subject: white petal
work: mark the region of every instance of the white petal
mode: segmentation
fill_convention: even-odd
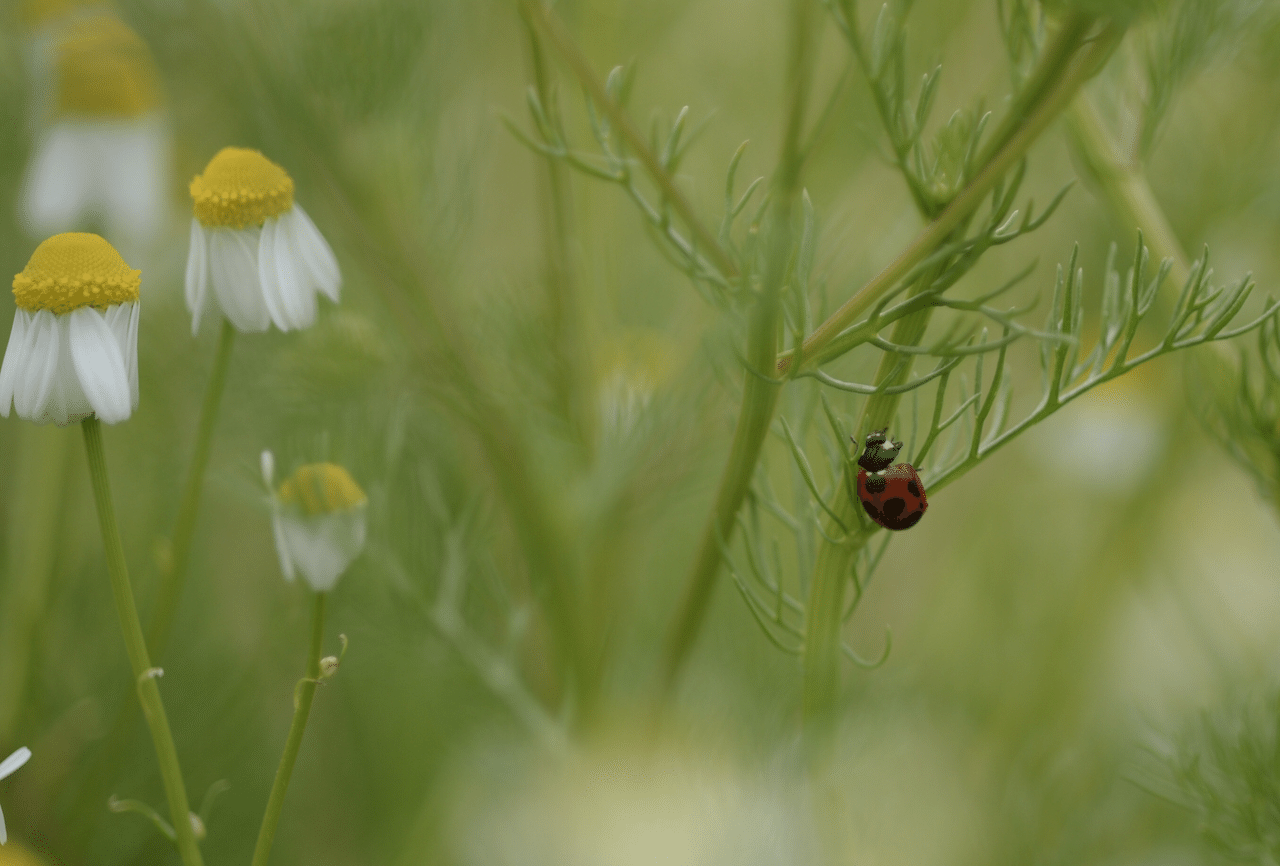
[[[12,402],[16,378],[25,367],[25,353],[24,349],[26,334],[30,320],[30,313],[18,307],[15,313],[10,339],[5,352],[3,363],[0,367],[0,416],[8,418]]]
[[[243,229],[215,228],[210,231],[210,269],[215,296],[225,315],[237,329],[243,332],[260,332],[268,329],[270,321],[259,280],[256,256],[259,229]]]
[[[168,137],[163,124],[155,117],[144,117],[140,119],[106,124],[93,141],[104,169],[101,175],[100,204],[112,236],[149,240],[157,234],[164,222],[166,214],[165,188],[168,176],[169,152]]]
[[[100,312],[90,307],[82,307],[70,312],[70,347],[75,369],[85,396],[96,414],[104,423],[113,424],[126,420],[132,412],[132,398],[129,385],[129,374],[117,340]]]
[[[313,589],[318,592],[330,591],[363,547],[365,540],[365,508],[358,508],[353,510],[315,517],[285,514],[280,517],[284,540],[294,564]]]
[[[260,457],[260,466],[263,479],[268,491],[273,490],[274,466],[274,458],[273,453],[269,450],[262,450]]]
[[[315,321],[317,313],[314,280],[300,254],[300,245],[297,238],[300,222],[287,212],[280,220],[276,230],[273,266],[278,277],[281,295],[286,306],[291,312],[295,328],[310,327]]]
[[[79,421],[94,414],[94,409],[86,397],[71,355],[71,315],[55,316],[55,325],[57,329],[59,350],[57,363],[49,396],[38,423],[52,422],[60,426]]]
[[[280,286],[275,267],[277,230],[280,222],[278,218],[273,217],[265,220],[260,235],[257,260],[259,279],[262,289],[263,299],[271,319],[279,330],[287,331],[297,327],[293,322],[292,312],[281,295]]]
[[[0,810],[0,845],[7,843],[7,833],[4,821],[2,809]]]
[[[319,289],[323,292],[334,302],[338,302],[341,283],[341,275],[335,255],[327,242],[302,208],[296,202],[290,212],[282,216],[295,224],[291,228],[291,234],[297,245],[297,251]]]
[[[48,310],[39,310],[33,317],[25,345],[27,360],[24,370],[17,375],[14,386],[14,404],[19,416],[37,423],[46,423],[51,419],[46,412],[58,365],[60,348],[59,331],[55,315]]]
[[[282,519],[278,508],[273,511],[273,535],[283,575],[287,582],[293,582],[295,575],[294,566]]]
[[[38,145],[24,185],[22,222],[36,234],[43,235],[80,228],[79,224],[89,204],[90,166],[83,133],[75,123],[62,123],[55,126]]]
[[[187,307],[192,315],[192,327],[193,335],[198,333],[199,323],[205,307],[209,272],[208,253],[208,243],[206,231],[197,219],[193,217],[190,237],[189,252],[185,280],[185,291]]]
[[[128,373],[132,407],[136,410],[138,403],[138,384],[137,339],[140,305],[137,301],[109,306],[104,313],[104,317],[117,343]]]
[[[10,755],[2,762],[0,762],[0,779],[4,779],[28,762],[32,755],[31,751],[26,747],[21,747]]]

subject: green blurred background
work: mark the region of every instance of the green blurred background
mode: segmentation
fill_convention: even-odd
[[[149,609],[216,341],[210,324],[193,340],[182,297],[189,210],[186,184],[223,145],[257,147],[293,175],[298,197],[334,247],[344,272],[343,299],[306,332],[239,339],[213,450],[189,583],[161,684],[193,800],[220,778],[231,782],[209,819],[207,863],[247,862],[284,738],[307,639],[307,598],[280,578],[257,460],[270,447],[284,469],[321,458],[345,464],[370,495],[370,543],[331,599],[329,650],[345,632],[351,644],[339,675],[320,689],[275,846],[274,863],[321,864],[967,864],[1215,862],[1193,814],[1143,790],[1154,771],[1149,750],[1231,699],[1272,689],[1280,644],[1280,537],[1273,503],[1203,432],[1188,404],[1183,360],[1169,357],[1071,405],[936,497],[923,524],[895,539],[846,638],[873,657],[891,626],[894,651],[879,671],[847,670],[835,747],[821,774],[808,775],[798,744],[799,666],[766,642],[726,579],[682,685],[654,724],[650,705],[660,653],[726,453],[734,419],[732,329],[665,260],[618,189],[569,174],[577,351],[568,365],[547,298],[546,164],[503,129],[502,117],[528,128],[525,94],[533,75],[528,34],[511,2],[431,0],[135,1],[115,7],[155,55],[173,147],[172,219],[129,263],[142,269],[141,405],[131,420],[106,432],[114,491],[140,606]],[[178,862],[165,842],[140,817],[107,812],[108,795],[163,802],[152,747],[135,711],[114,751],[110,732],[131,700],[78,433],[0,421],[0,643],[0,754],[28,744],[36,758],[0,787],[11,839],[0,861],[105,864]],[[555,7],[599,71],[635,58],[634,118],[711,117],[679,173],[680,185],[714,224],[731,153],[749,139],[740,179],[769,173],[781,138],[786,4],[778,0],[564,0]],[[1246,34],[1223,45],[1180,92],[1149,166],[1149,178],[1185,247],[1209,243],[1224,279],[1252,271],[1265,294],[1280,279],[1280,17],[1266,3]],[[804,180],[819,219],[817,268],[832,299],[843,299],[889,261],[921,225],[900,178],[880,154],[882,135],[864,82],[825,21],[815,89],[836,107]],[[558,721],[564,697],[528,585],[513,518],[471,427],[475,402],[436,347],[444,332],[468,357],[470,384],[500,408],[535,469],[531,497],[583,565],[602,639],[600,695],[588,720]],[[909,22],[912,74],[943,64],[938,118],[978,100],[999,107],[1009,78],[990,0],[918,0]],[[1132,248],[1134,227],[1117,223],[1087,185],[1078,185],[1044,230],[990,254],[957,290],[976,295],[1039,258],[1026,292],[1051,289],[1054,268],[1078,240],[1095,310],[1108,245]],[[0,56],[0,272],[17,274],[40,239],[25,233],[16,202],[34,142],[27,54],[36,27],[7,9]],[[462,608],[472,635],[502,658],[508,646],[523,696],[546,708],[532,725],[431,618],[449,561],[468,563]],[[1028,188],[1044,200],[1078,172],[1059,124],[1032,149]],[[38,503],[55,510],[46,581],[29,573]],[[549,60],[574,137],[586,139],[579,89]],[[406,313],[428,302],[442,314],[439,330]],[[771,445],[767,465],[784,469],[785,452]]]

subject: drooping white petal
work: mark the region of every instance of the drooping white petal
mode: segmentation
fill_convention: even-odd
[[[290,233],[296,245],[297,253],[315,282],[316,286],[334,302],[338,302],[341,283],[341,273],[335,256],[331,248],[304,210],[295,202],[291,210],[282,216],[282,221],[291,222]]]
[[[7,832],[4,821],[3,813],[0,809],[0,845],[7,844]]]
[[[263,298],[256,258],[259,229],[234,229],[221,227],[210,230],[209,259],[214,294],[223,312],[236,328],[243,332],[262,332],[270,326],[270,318]]]
[[[310,272],[300,257],[297,235],[300,224],[295,216],[287,212],[279,220],[276,230],[273,265],[278,278],[283,301],[291,312],[296,328],[310,327],[315,321],[317,312],[316,291]]]
[[[82,129],[76,122],[63,122],[54,126],[38,145],[24,184],[22,204],[22,217],[34,234],[44,235],[78,228],[89,205],[92,163]]]
[[[257,260],[259,279],[262,290],[263,299],[272,322],[282,331],[287,331],[297,327],[293,320],[293,312],[282,295],[275,265],[277,229],[280,221],[277,217],[270,217],[264,221],[259,240]]]
[[[0,763],[0,779],[6,778],[29,761],[32,754],[28,747],[21,747],[10,755]]]
[[[83,393],[96,414],[104,423],[113,424],[126,420],[132,412],[132,400],[128,370],[115,336],[100,312],[91,307],[81,307],[70,312],[70,352]]]
[[[94,131],[93,144],[103,168],[99,183],[101,196],[99,206],[105,215],[109,236],[134,238],[144,242],[154,237],[165,222],[167,201],[165,188],[169,174],[169,147],[167,131],[162,121],[153,115],[136,119],[111,121],[99,124]]]
[[[185,279],[185,293],[187,306],[192,316],[192,327],[193,335],[198,333],[199,324],[205,308],[209,273],[207,232],[198,220],[193,216],[190,237],[189,251]]]
[[[260,458],[260,467],[264,483],[269,491],[273,490],[274,468],[274,456],[272,452],[264,449],[261,453]]]
[[[326,592],[332,590],[339,579],[362,549],[365,541],[365,508],[358,508],[315,517],[285,513],[281,514],[278,521],[292,563],[315,592]]]
[[[8,418],[13,398],[16,378],[25,368],[25,347],[26,333],[29,326],[31,314],[19,307],[15,312],[13,326],[2,364],[0,364],[0,416]]]
[[[37,423],[45,423],[52,419],[46,415],[47,406],[53,386],[61,349],[57,319],[51,311],[44,309],[36,313],[28,330],[26,343],[27,363],[15,382],[14,404],[19,416]]]
[[[109,306],[104,312],[104,317],[118,345],[129,376],[129,384],[133,410],[137,408],[139,396],[138,389],[137,337],[140,314],[140,304],[136,301]]]
[[[291,554],[291,548],[286,536],[282,517],[277,506],[273,511],[273,535],[283,575],[287,582],[293,582],[295,578],[295,572],[293,560]]]
[[[57,364],[49,394],[42,413],[36,421],[42,423],[52,422],[59,426],[65,426],[70,423],[77,422],[95,413],[85,394],[71,356],[71,319],[69,315],[55,316],[59,348]]]

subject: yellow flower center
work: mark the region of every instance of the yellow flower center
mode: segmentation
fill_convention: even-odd
[[[85,233],[63,233],[47,239],[36,248],[23,272],[13,278],[13,290],[17,305],[27,311],[50,310],[56,314],[62,314],[81,307],[90,306],[99,308],[139,300],[140,271],[128,267],[118,252],[101,236]]]
[[[102,14],[76,21],[58,44],[56,61],[57,83],[57,111],[64,116],[103,118],[134,118],[153,110],[160,103],[160,90],[151,56],[143,40],[133,31],[117,19]]]
[[[189,188],[194,201],[194,215],[204,226],[241,228],[261,225],[267,218],[277,216],[289,210],[293,204],[294,184],[287,172],[255,150],[228,146],[220,151],[208,164],[203,174],[193,178]]]
[[[348,510],[364,505],[367,501],[365,493],[343,467],[332,463],[317,463],[300,466],[279,488],[278,497],[282,505],[299,507],[307,514],[313,516]]]

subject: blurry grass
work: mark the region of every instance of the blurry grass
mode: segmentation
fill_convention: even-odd
[[[654,745],[638,731],[658,652],[731,432],[733,399],[709,370],[733,365],[714,317],[647,241],[636,214],[611,189],[572,179],[591,384],[605,392],[619,370],[647,406],[633,425],[605,425],[588,450],[557,411],[544,304],[539,162],[500,129],[498,112],[522,119],[528,72],[525,36],[509,4],[428,2],[133,3],[121,12],[149,41],[163,71],[177,146],[173,199],[185,214],[185,182],[225,143],[259,147],[293,174],[301,201],[337,249],[345,279],[343,303],[309,333],[241,339],[232,366],[185,597],[163,685],[194,800],[218,778],[233,783],[215,811],[206,848],[209,863],[246,861],[285,732],[307,624],[302,594],[279,578],[256,469],[259,450],[272,447],[282,468],[321,458],[344,463],[370,494],[371,545],[336,593],[331,620],[352,642],[339,676],[320,690],[276,847],[276,863],[652,862],[584,847],[592,808],[684,826],[653,801],[778,820],[801,863],[812,833],[844,853],[841,862],[1135,862],[1203,857],[1186,815],[1124,782],[1125,765],[1153,716],[1170,725],[1216,695],[1212,679],[1171,676],[1169,706],[1123,686],[1143,647],[1132,642],[1135,592],[1163,600],[1206,582],[1190,553],[1204,545],[1231,546],[1233,566],[1211,577],[1229,595],[1274,578],[1277,526],[1235,470],[1212,450],[1184,408],[1174,362],[1097,409],[1161,431],[1137,474],[1120,487],[1097,487],[1085,467],[1052,457],[1099,428],[1060,417],[938,497],[922,527],[895,540],[849,639],[869,656],[892,625],[895,653],[879,673],[851,673],[830,802],[803,787],[794,753],[799,672],[761,638],[737,596],[722,587],[664,740]],[[530,603],[518,540],[479,448],[432,332],[403,315],[394,297],[435,304],[530,458],[553,521],[569,529],[571,554],[593,580],[606,650],[601,718],[577,765],[539,754],[508,710],[428,625],[450,520],[477,513],[470,542],[493,566],[467,603],[472,623],[495,645],[505,636],[504,606]],[[1,791],[11,833],[59,862],[160,862],[165,848],[140,820],[75,806],[128,677],[111,614],[81,453],[71,451],[51,595],[34,644],[34,675],[14,733],[38,758]],[[679,178],[698,206],[714,214],[727,155],[750,137],[743,177],[765,172],[776,149],[781,90],[783,4],[726,0],[624,4],[559,3],[599,70],[638,57],[634,116],[716,113]],[[1221,274],[1252,269],[1264,287],[1276,285],[1280,123],[1273,92],[1280,35],[1261,31],[1236,59],[1203,75],[1174,107],[1150,175],[1186,245],[1219,240]],[[193,341],[180,295],[186,228],[177,223],[144,265],[140,412],[106,435],[127,550],[144,611],[152,597],[155,541],[168,532],[214,343],[212,328]],[[818,267],[837,300],[881,266],[917,226],[906,191],[874,151],[879,137],[863,82],[851,76],[807,182],[822,220]],[[945,63],[941,107],[998,97],[1006,84],[989,2],[920,2],[912,20],[914,64]],[[1029,288],[1042,287],[1076,239],[1095,274],[1110,242],[1133,242],[1081,188],[1035,241],[992,254],[958,291],[975,292],[1042,257]],[[0,189],[14,202],[29,149],[19,32],[0,37]],[[518,645],[521,672],[550,707],[562,697],[545,629],[535,622]],[[111,792],[158,802],[161,792],[140,725]],[[1042,202],[1075,173],[1065,146],[1052,134],[1034,150],[1030,184]],[[17,273],[35,244],[0,207],[0,260]],[[1155,603],[1152,628],[1195,656],[1203,641]],[[1276,674],[1227,638],[1221,665],[1259,680]],[[846,60],[829,32],[819,61],[819,94],[838,78]],[[28,501],[12,470],[0,474],[0,501],[10,521]],[[20,460],[18,420],[0,423],[0,452]],[[1204,525],[1219,500],[1256,516]],[[1204,631],[1239,633],[1231,617],[1205,612]],[[560,96],[577,112],[577,92],[566,83]]]

